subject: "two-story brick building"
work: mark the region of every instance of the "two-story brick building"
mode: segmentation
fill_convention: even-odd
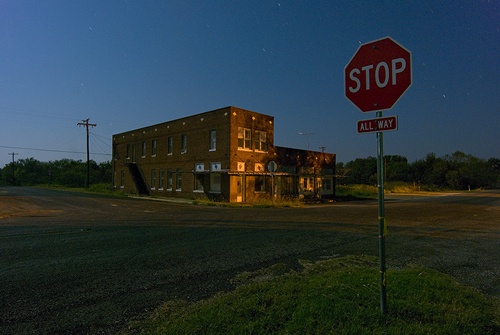
[[[230,106],[224,108],[113,135],[113,182],[115,187],[129,193],[148,194],[189,198],[207,198],[220,201],[239,202],[250,202],[261,197],[334,197],[334,188],[335,154],[279,147],[274,146],[274,117]]]

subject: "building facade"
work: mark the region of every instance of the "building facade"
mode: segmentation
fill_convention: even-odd
[[[240,202],[251,202],[260,198],[302,197],[321,198],[330,198],[334,196],[335,184],[334,176],[336,159],[335,154],[294,149],[274,146],[274,117],[230,106],[223,108],[113,135],[113,185],[124,192],[151,195],[209,199],[217,201]]]

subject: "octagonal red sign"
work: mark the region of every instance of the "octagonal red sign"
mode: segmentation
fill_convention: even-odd
[[[411,52],[389,37],[377,40],[361,45],[344,69],[345,87],[345,96],[363,112],[386,110],[391,108],[411,85],[412,81],[411,58]]]

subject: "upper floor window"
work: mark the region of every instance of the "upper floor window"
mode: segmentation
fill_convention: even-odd
[[[126,158],[129,159],[130,159],[130,144],[127,144],[126,147]]]
[[[152,157],[155,157],[156,155],[157,146],[157,142],[156,140],[152,140],[151,145],[151,153]]]
[[[142,149],[141,156],[144,157],[146,156],[146,143],[144,140],[142,143]]]
[[[187,136],[186,134],[182,134],[181,137],[181,153],[183,154],[187,152]]]
[[[167,153],[168,155],[172,155],[173,153],[173,137],[168,137],[167,142]]]
[[[251,134],[251,130],[247,128],[239,127],[238,130],[238,149],[246,149],[251,150],[251,141],[252,143]]]
[[[134,143],[132,146],[132,162],[136,162],[136,146]]]
[[[210,140],[209,146],[209,150],[211,151],[215,151],[216,149],[216,130],[210,130],[210,137],[209,142]]]
[[[267,133],[263,131],[255,131],[255,150],[262,151],[267,151],[268,148],[267,143]]]

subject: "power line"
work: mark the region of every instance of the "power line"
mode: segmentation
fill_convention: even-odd
[[[107,141],[109,141],[110,139],[110,137],[100,135],[94,132],[90,132],[91,134],[92,135],[98,137]],[[105,142],[107,143],[109,142]]]
[[[109,139],[108,137],[104,137],[96,134],[94,132],[90,132],[90,136],[91,134],[95,139],[100,141],[102,143],[110,148],[111,148],[111,145],[109,143]],[[102,140],[105,139],[106,139],[106,141]]]
[[[73,151],[59,150],[50,149],[34,148],[26,147],[10,146],[6,146],[0,145],[0,148],[23,150],[40,151],[47,152],[68,153],[77,154],[85,154],[86,152]],[[96,155],[111,156],[111,154],[101,153],[91,153],[89,154]]]
[[[90,137],[91,145],[93,146],[94,150],[94,151],[103,152],[109,152],[109,150],[103,147],[102,144],[97,141],[95,141],[99,139],[95,137],[90,134],[91,135]]]

